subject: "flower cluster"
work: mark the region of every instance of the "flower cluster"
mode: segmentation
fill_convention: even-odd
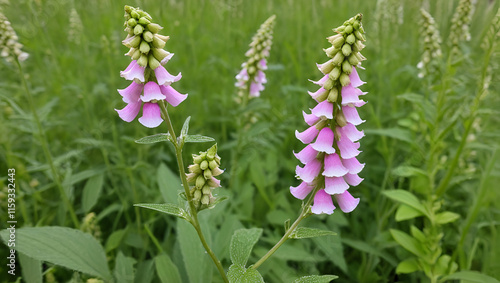
[[[70,12],[69,20],[68,41],[73,43],[76,44],[80,44],[81,42],[81,37],[84,30],[84,28],[80,17],[76,9],[72,8]]]
[[[296,131],[296,137],[307,146],[295,155],[304,166],[297,166],[296,174],[303,182],[296,187],[290,187],[291,194],[299,199],[303,199],[312,192],[314,196],[314,203],[310,211],[316,214],[332,214],[335,208],[332,199],[333,195],[342,211],[351,212],[359,204],[359,198],[355,198],[347,191],[350,186],[357,186],[363,179],[357,175],[365,167],[355,157],[360,153],[358,140],[364,136],[364,132],[356,130],[356,126],[364,122],[359,116],[356,108],[366,104],[358,96],[366,94],[357,88],[363,84],[359,77],[356,68],[365,58],[360,52],[364,47],[364,30],[361,23],[362,15],[358,14],[334,30],[337,34],[327,38],[333,46],[325,50],[330,60],[322,64],[318,64],[318,68],[324,75],[320,80],[314,83],[320,86],[319,90],[309,93],[318,104],[311,110],[311,114],[303,113],[305,121],[310,127],[302,132]]]
[[[470,41],[471,37],[469,29],[470,22],[471,22],[475,4],[476,0],[461,0],[458,5],[456,9],[452,19],[452,23],[449,36],[449,40],[455,53],[457,51],[459,42],[464,41]]]
[[[15,57],[17,60],[22,61],[26,60],[28,58],[29,54],[20,49],[24,46],[18,42],[18,37],[7,18],[1,11],[0,14],[0,56],[5,58],[7,61],[12,62]]]
[[[251,98],[260,96],[260,92],[264,90],[263,84],[267,82],[266,77],[264,72],[267,68],[267,63],[266,59],[269,55],[272,43],[272,36],[274,25],[275,15],[273,15],[264,22],[252,39],[251,48],[244,54],[249,58],[248,61],[242,64],[242,70],[236,75],[237,83],[234,85],[239,88],[238,95],[240,98],[247,95]]]
[[[440,35],[435,22],[432,16],[428,12],[421,8],[422,21],[421,26],[422,26],[421,35],[423,38],[423,44],[424,50],[421,61],[417,64],[417,68],[421,70],[418,75],[421,78],[428,74],[432,74],[436,73],[439,66],[439,60],[442,56],[441,45],[441,40]]]
[[[215,188],[220,187],[220,181],[214,177],[223,173],[223,170],[219,169],[220,163],[220,158],[217,154],[217,144],[208,149],[208,150],[197,155],[193,155],[193,164],[188,167],[190,173],[186,174],[188,183],[192,185],[190,193],[196,208],[200,210],[206,208],[211,204],[213,204],[216,200],[212,195],[212,190]]]
[[[133,121],[142,108],[142,116],[138,119],[141,124],[147,127],[152,128],[159,126],[162,122],[161,111],[158,103],[167,102],[175,107],[187,98],[187,94],[181,94],[169,85],[181,79],[181,73],[175,76],[170,74],[163,66],[171,59],[174,54],[168,52],[163,49],[169,37],[158,34],[162,27],[157,24],[152,22],[152,17],[147,13],[137,8],[125,6],[125,29],[128,33],[127,38],[121,42],[130,49],[126,55],[131,57],[132,61],[126,69],[120,72],[121,76],[133,82],[126,88],[118,91],[127,105],[125,108],[117,111],[121,119],[127,122]]]

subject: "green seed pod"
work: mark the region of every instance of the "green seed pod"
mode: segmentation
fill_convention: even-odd
[[[142,25],[136,25],[134,28],[134,33],[135,35],[139,35],[143,33],[144,29]]]
[[[147,42],[152,42],[154,37],[153,33],[149,32],[151,31],[147,31],[143,33],[143,39]]]
[[[148,63],[148,59],[146,55],[145,54],[141,54],[140,58],[137,61],[138,64],[142,67],[146,67]]]
[[[141,17],[138,22],[140,24],[144,26],[145,25],[147,25],[151,23],[152,22],[145,17]]]
[[[208,162],[207,160],[203,160],[200,164],[200,168],[203,170],[207,170],[208,168]]]
[[[350,34],[349,36],[348,34],[346,41],[347,43],[352,45],[355,41],[356,39],[355,35],[354,34]]]
[[[343,73],[341,74],[339,79],[342,86],[347,86],[350,82],[349,74],[348,76],[346,73]]]
[[[148,56],[148,64],[151,69],[154,70],[158,67],[160,66],[160,62],[156,59],[152,53],[151,52]]]
[[[338,92],[339,93],[337,88],[332,88],[328,93],[328,98],[327,98],[329,102],[333,103],[337,101],[338,96]]]
[[[147,29],[153,33],[154,34],[158,33],[161,29],[164,29],[161,26],[155,23],[151,23],[147,25]]]
[[[142,41],[140,45],[139,50],[143,53],[148,53],[150,51],[150,47],[149,43],[145,42],[147,41]]]
[[[342,52],[344,56],[349,56],[351,54],[352,50],[350,45],[348,44],[344,44],[342,48]]]
[[[200,189],[204,186],[206,182],[204,177],[201,175],[199,175],[196,179],[195,186],[196,184],[196,188]]]
[[[338,66],[334,68],[329,74],[329,79],[333,80],[331,81],[336,81],[339,77],[341,73],[341,71],[339,67]]]
[[[127,22],[127,26],[132,28],[136,26],[137,25],[137,21],[133,18],[129,19]]]

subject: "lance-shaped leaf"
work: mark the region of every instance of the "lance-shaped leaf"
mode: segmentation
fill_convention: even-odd
[[[314,228],[301,227],[297,227],[290,235],[289,238],[296,239],[300,239],[317,237],[326,236],[333,236],[338,234],[336,233],[331,231],[318,229]]]
[[[329,283],[329,282],[338,278],[338,276],[332,275],[313,275],[309,276],[306,276],[299,278],[294,281],[294,283]]]
[[[416,196],[409,192],[404,190],[391,190],[383,192],[386,196],[394,200],[409,206],[415,209],[423,214],[429,218],[429,214],[426,209],[419,200]]]
[[[178,205],[169,203],[164,203],[166,204],[137,204],[133,205],[136,206],[150,209],[176,216],[189,221],[189,217],[186,211],[180,207]]]
[[[169,133],[160,133],[153,135],[144,137],[135,141],[136,143],[143,144],[149,144],[166,141],[169,141],[173,143],[171,136]]]
[[[200,135],[186,135],[184,141],[186,143],[195,143],[208,142],[212,142],[216,140],[214,138]]]

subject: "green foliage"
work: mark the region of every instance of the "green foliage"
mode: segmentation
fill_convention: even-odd
[[[177,266],[175,265],[167,254],[161,254],[157,256],[156,256],[154,260],[156,271],[162,283],[180,283],[182,282]]]
[[[161,133],[153,135],[144,137],[137,140],[134,142],[141,144],[151,144],[165,141],[169,141],[173,142],[172,139],[172,138],[169,133]]]
[[[308,276],[302,277],[294,281],[294,283],[328,283],[332,281],[333,280],[338,278],[338,276],[332,275],[321,275],[323,276],[315,275],[311,275],[313,276]]]
[[[262,229],[258,228],[253,228],[251,229],[240,229],[235,231],[231,239],[230,246],[230,253],[231,261],[235,264],[240,266],[245,267],[253,247],[257,242],[262,233]]]
[[[186,220],[190,219],[186,211],[177,205],[175,204],[165,203],[167,204],[137,204],[133,205],[136,206],[150,209],[155,210],[160,212],[178,217]]]
[[[238,264],[234,264],[230,266],[230,267],[227,274],[228,274],[228,278],[231,283],[263,283],[264,281],[262,277],[258,271],[250,268],[246,269],[242,266]]]
[[[332,236],[337,235],[335,232],[324,230],[312,228],[302,227],[298,227],[290,234],[289,238],[296,239],[300,239],[317,237],[326,236]]]

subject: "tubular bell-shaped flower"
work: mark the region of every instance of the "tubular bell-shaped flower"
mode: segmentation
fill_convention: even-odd
[[[128,33],[127,38],[121,42],[130,49],[126,55],[131,57],[132,61],[126,69],[119,73],[122,77],[133,82],[127,88],[118,90],[127,106],[120,110],[115,109],[118,113],[120,118],[127,122],[133,121],[137,116],[142,108],[142,116],[138,119],[141,124],[150,128],[154,128],[160,125],[163,121],[158,103],[163,100],[175,107],[187,98],[187,94],[182,94],[178,92],[169,85],[181,79],[181,73],[175,76],[170,74],[163,66],[171,59],[174,54],[168,52],[163,49],[169,37],[158,34],[162,27],[152,22],[152,17],[147,13],[137,8],[125,6],[125,29]]]
[[[239,89],[238,94],[240,100],[244,96],[249,96],[245,98],[247,99],[260,96],[260,92],[264,90],[263,84],[267,82],[266,77],[264,72],[267,68],[267,61],[266,59],[269,55],[272,43],[272,36],[274,25],[275,15],[273,15],[264,22],[252,39],[250,46],[251,48],[244,54],[249,58],[246,62],[242,64],[242,69],[236,76],[237,83],[234,85]]]
[[[334,30],[336,34],[326,39],[333,45],[325,51],[330,60],[322,64],[317,64],[318,68],[324,75],[320,80],[314,83],[320,86],[318,91],[308,93],[318,104],[311,110],[311,114],[302,113],[309,128],[302,132],[296,131],[296,137],[307,146],[295,155],[304,166],[297,166],[296,174],[302,182],[298,187],[290,187],[291,194],[299,199],[303,199],[309,194],[313,193],[314,203],[311,208],[311,212],[317,214],[333,214],[335,207],[332,200],[333,195],[341,210],[345,212],[351,212],[359,204],[359,198],[355,198],[348,192],[349,186],[357,186],[363,179],[356,175],[365,167],[357,159],[360,145],[357,141],[364,136],[363,131],[359,131],[356,126],[364,122],[358,115],[357,108],[366,103],[358,97],[365,94],[358,87],[364,84],[359,77],[357,71],[360,67],[360,62],[366,59],[360,52],[364,47],[364,30],[361,23],[362,15],[358,14]]]

